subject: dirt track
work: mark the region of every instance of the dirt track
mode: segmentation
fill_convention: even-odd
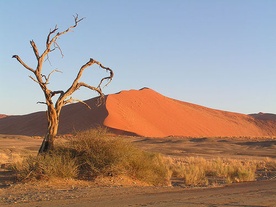
[[[66,199],[25,203],[11,204],[2,206],[16,206],[25,207],[29,206],[44,207],[64,206],[75,207],[88,207],[95,206],[99,207],[134,206],[158,206],[163,207],[167,206],[174,207],[182,206],[213,207],[219,206],[232,207],[242,206],[247,207],[259,207],[276,206],[276,180],[272,180],[270,181],[248,182],[249,183],[234,184],[223,187],[200,189],[167,188],[155,188],[151,187],[127,188],[120,187],[118,188],[93,188],[77,190],[67,193],[68,198]]]

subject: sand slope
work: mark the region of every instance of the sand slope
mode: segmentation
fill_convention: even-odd
[[[113,129],[117,132],[124,133],[130,133],[142,136],[155,137],[178,136],[191,136],[195,137],[206,136],[276,136],[276,120],[259,119],[258,117],[218,110],[172,99],[164,96],[148,88],[144,88],[140,90],[135,90],[123,91],[119,93],[106,96],[106,104],[99,107],[95,107],[96,98],[85,101],[92,107],[91,111],[82,104],[72,104],[64,107],[61,114],[60,123],[59,134],[71,133],[74,131],[84,130],[93,127],[104,125]],[[9,116],[0,119],[0,134],[43,135],[47,127],[45,111],[21,116]]]
[[[178,101],[164,96],[150,89],[144,88],[146,89],[138,90],[123,91],[118,94],[108,95],[106,106],[109,114],[107,118],[105,119],[104,124],[109,127],[133,132],[142,136],[158,137],[173,136],[255,136],[276,135],[275,123],[270,125],[268,129],[263,129],[264,123],[247,115],[217,110],[212,109],[189,103]]]
[[[96,107],[97,98],[93,98],[85,102],[92,108],[88,109],[84,104],[78,103],[64,106],[61,112],[60,123],[58,133],[61,134],[66,134],[99,126],[101,126],[104,120],[107,115],[107,111],[104,105],[99,107]],[[0,134],[15,134],[33,136],[35,135],[42,136],[46,133],[47,128],[46,113],[44,112],[37,112],[35,113],[18,116],[9,116],[0,119]]]

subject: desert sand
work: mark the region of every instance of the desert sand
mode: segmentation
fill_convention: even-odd
[[[164,96],[153,90],[148,88],[137,90],[120,91],[120,93],[107,95],[105,104],[96,108],[96,97],[85,102],[93,108],[90,110],[82,104],[78,103],[65,106],[62,110],[60,121],[59,134],[69,134],[78,131],[100,126],[105,126],[120,134],[129,134],[148,137],[160,137],[175,136],[200,137],[205,136],[209,137],[214,136],[218,137],[221,136],[235,137],[242,136],[260,137],[267,136],[276,136],[276,122],[275,115],[260,114],[248,115],[236,113],[213,109],[177,100]],[[20,116],[11,116],[0,118],[0,134],[15,134],[32,136],[37,135],[42,136],[45,134],[46,124],[45,112],[38,112]]]

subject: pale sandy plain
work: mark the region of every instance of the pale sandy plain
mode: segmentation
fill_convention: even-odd
[[[146,150],[158,152],[170,157],[179,158],[190,156],[199,156],[207,159],[221,157],[248,160],[276,159],[276,127],[275,116],[270,114],[259,114],[252,116],[212,109],[168,98],[148,88],[140,90],[123,91],[117,94],[107,95],[106,104],[98,108],[94,107],[90,110],[80,104],[73,104],[63,108],[59,135],[69,134],[75,131],[103,125],[108,127],[120,138],[128,139],[136,145]],[[82,183],[49,184],[41,189],[41,185],[10,185],[13,181],[10,175],[5,169],[1,169],[0,176],[0,206],[226,206],[276,206],[276,185],[275,174],[271,173],[265,178],[250,182],[204,188],[186,188],[180,180],[171,180],[172,187],[142,187],[137,184],[124,182],[119,183],[114,180],[114,185],[101,183],[92,184]],[[1,164],[12,159],[16,159],[16,154],[36,153],[41,143],[41,137],[46,129],[45,112],[37,112],[29,115],[4,117],[0,119],[0,153],[2,153]],[[91,99],[86,102],[92,106],[96,99]],[[119,135],[128,135],[127,137]]]

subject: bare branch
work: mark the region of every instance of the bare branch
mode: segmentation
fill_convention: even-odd
[[[41,77],[45,79],[45,85],[46,83],[47,79],[46,75],[41,74]]]
[[[78,82],[80,79],[84,70],[88,67],[92,65],[94,62],[93,58],[92,60],[91,58],[88,62],[81,67],[77,75],[77,76],[70,87],[69,88],[65,93],[64,96],[67,97],[69,96],[80,87],[79,83]]]
[[[75,99],[74,100],[71,96],[69,99],[64,101],[64,105],[71,103],[73,103],[78,102],[83,104],[90,109],[92,108],[88,105],[88,104],[81,100]]]
[[[57,24],[53,30],[50,29],[50,31],[47,37],[46,43],[46,47],[48,47],[48,45],[50,42],[51,35],[55,33],[58,29]]]
[[[90,60],[80,68],[79,72],[76,77],[71,86],[64,94],[63,96],[66,97],[70,96],[72,93],[81,87],[85,87],[95,91],[99,94],[100,97],[98,105],[101,105],[104,99],[104,94],[103,94],[101,89],[101,85],[104,80],[108,80],[111,81],[114,75],[113,71],[111,69],[104,66],[99,62],[91,58],[90,59]],[[84,70],[90,66],[94,64],[94,63],[98,64],[100,67],[106,70],[111,74],[101,80],[99,85],[96,87],[89,85],[83,82],[79,82]]]
[[[51,97],[55,96],[57,94],[63,95],[64,93],[64,91],[60,90],[58,91],[52,91],[51,93]]]
[[[49,84],[49,81],[50,77],[54,72],[58,72],[62,73],[63,72],[56,69],[52,71],[51,70],[51,74],[50,72],[49,74],[46,78],[46,75],[41,74],[41,78],[42,76],[45,80],[44,84]]]
[[[40,57],[39,54],[38,49],[34,41],[32,40],[31,39],[30,43],[33,49],[35,55],[37,59],[38,61]]]
[[[20,57],[17,55],[13,55],[12,58],[16,58],[18,62],[22,64],[24,67],[34,73],[35,73],[35,70],[30,67],[22,61]]]
[[[90,86],[90,85],[83,82],[81,82],[78,84],[78,88],[83,87],[85,87],[91,90],[96,91],[99,95],[100,99],[99,97],[98,102],[97,104],[98,106],[102,104],[104,100],[104,95],[100,87],[96,87]]]
[[[104,80],[108,80],[108,82],[103,86],[105,87],[106,86],[112,81],[114,74],[112,70],[108,68],[106,68],[108,69],[104,68],[110,72],[110,75],[106,77],[102,78],[98,86],[99,88]]]
[[[75,15],[77,16],[74,16],[73,15],[75,24],[69,27],[65,30],[61,32],[57,32],[58,28],[56,24],[55,29],[51,30],[50,31],[47,37],[46,44],[46,49],[42,55],[43,58],[50,52],[54,51],[57,47],[59,49],[63,57],[63,55],[61,49],[57,43],[56,42],[57,38],[62,35],[70,31],[77,26],[79,22],[83,20],[84,18],[79,19],[78,16],[78,14]],[[54,49],[51,49],[51,46],[54,45]],[[54,36],[51,39],[51,37],[53,34]]]
[[[63,53],[58,43],[55,41],[54,44],[54,49],[50,51],[52,51],[56,49],[57,47],[60,52],[63,59],[64,56]]]
[[[109,72],[109,76],[102,78],[98,86],[99,89],[101,85],[104,80],[108,80],[108,82],[104,85],[106,86],[111,82],[114,76],[114,72],[109,68],[104,66],[98,61],[94,60],[94,64],[95,63],[101,67],[102,68]]]
[[[45,102],[38,101],[37,104],[46,104],[47,106],[47,103]]]
[[[76,27],[78,23],[84,19],[85,18],[78,19],[78,15],[77,13],[75,17],[73,14],[73,16],[75,20],[75,27]]]
[[[49,54],[47,54],[47,56],[45,60],[45,62],[48,61],[50,65],[51,66],[52,66],[49,56]]]
[[[39,83],[36,79],[31,76],[28,77],[30,78],[35,82],[39,84]]]

